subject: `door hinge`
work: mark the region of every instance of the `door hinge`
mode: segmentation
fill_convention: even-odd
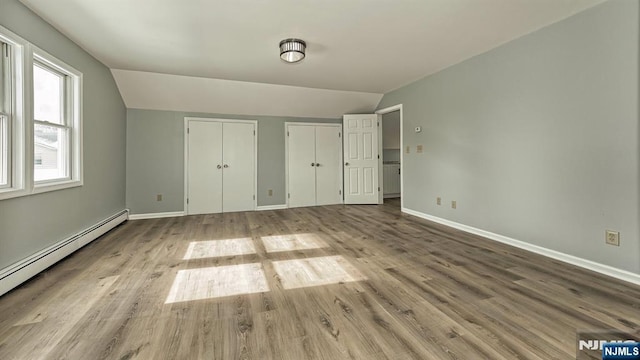
[[[339,134],[339,139],[341,137],[341,133],[339,131],[338,136]]]
[[[288,130],[287,132],[287,136],[290,136],[290,134]]]
[[[187,204],[189,204],[189,198],[186,199]]]
[[[379,188],[378,186],[378,192],[382,191],[381,190],[380,186]]]
[[[380,159],[380,155],[378,155],[377,158]]]
[[[290,193],[288,193],[288,198],[290,198]]]
[[[339,195],[342,195],[342,191],[340,189],[339,191]]]
[[[380,126],[380,122],[377,122],[377,126],[379,127]]]
[[[255,195],[253,195],[253,200],[255,200]]]
[[[253,131],[253,135],[255,136],[256,135],[256,131],[254,129]]]
[[[190,132],[190,128],[187,128],[187,134],[191,133]]]

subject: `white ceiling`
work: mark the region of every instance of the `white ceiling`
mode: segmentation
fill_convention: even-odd
[[[382,94],[488,50],[599,3],[604,0],[180,0],[19,0],[110,68],[197,77]],[[298,37],[308,42],[307,58],[300,63],[292,65],[283,63],[279,58],[278,42],[287,37]]]

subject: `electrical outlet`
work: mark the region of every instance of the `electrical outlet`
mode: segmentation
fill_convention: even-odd
[[[163,200],[163,195],[161,194],[157,194],[156,196],[156,200],[159,202]]]
[[[436,201],[437,205],[441,205],[441,197],[437,197]]]
[[[605,240],[608,245],[619,246],[620,246],[620,233],[616,231],[608,230],[606,230],[606,235]]]
[[[455,200],[451,202],[451,205],[452,209],[456,209],[457,207],[457,203]]]
[[[268,196],[273,196],[273,191],[274,190],[270,189],[268,191]]]

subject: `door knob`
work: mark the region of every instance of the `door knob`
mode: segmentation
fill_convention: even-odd
[[[316,163],[315,166],[318,167],[321,165],[318,163]]]
[[[313,168],[315,165],[315,163],[312,162],[311,165]]]
[[[346,161],[345,166],[349,166],[350,165],[348,161],[347,163]]]
[[[217,165],[217,169],[221,169],[223,167],[221,165]]]
[[[223,167],[225,168],[227,168],[230,167],[226,164],[225,163]]]

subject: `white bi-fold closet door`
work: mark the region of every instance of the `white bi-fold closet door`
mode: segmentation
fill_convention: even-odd
[[[287,139],[287,173],[288,207],[298,207],[337,204],[342,203],[342,151],[341,124],[286,123]]]
[[[243,121],[190,118],[185,118],[186,147],[186,163],[185,176],[186,192],[185,208],[188,214],[196,214],[255,210],[256,152],[256,123],[252,121]]]

